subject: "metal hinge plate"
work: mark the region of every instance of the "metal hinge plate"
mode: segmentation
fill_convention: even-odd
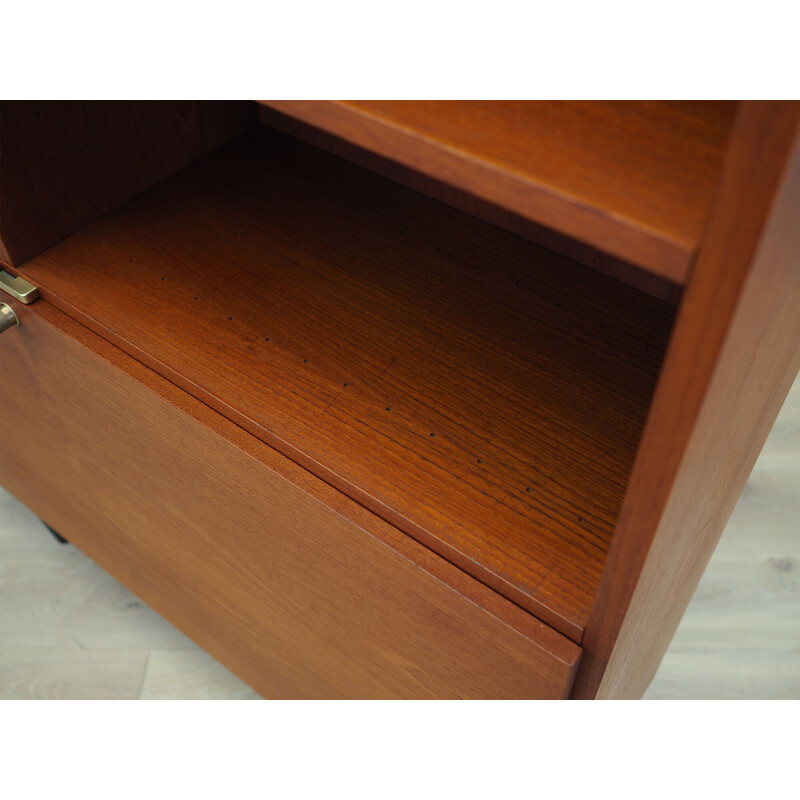
[[[39,298],[39,289],[22,278],[13,276],[1,269],[0,270],[0,288],[17,300],[24,304],[29,304]]]

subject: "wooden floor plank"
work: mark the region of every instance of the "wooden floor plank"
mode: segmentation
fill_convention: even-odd
[[[0,490],[0,639],[2,648],[149,649],[153,647],[172,648],[195,648],[191,641],[74,547],[57,543],[38,518],[6,492]]]
[[[42,699],[46,700],[67,699],[139,699],[148,650],[134,650],[102,649],[10,648],[0,645],[0,699]]]
[[[142,688],[141,699],[149,700],[210,699],[226,699],[231,700],[260,699],[259,695],[243,683],[234,675],[209,655],[198,648],[191,649],[155,649],[151,652]]]
[[[713,650],[709,652],[676,653],[669,650],[656,677],[645,695],[645,699],[800,699],[800,651],[788,652],[734,652],[723,655]]]
[[[763,699],[800,697],[800,378],[792,388],[709,565],[663,661],[644,698],[650,699],[735,698]]]

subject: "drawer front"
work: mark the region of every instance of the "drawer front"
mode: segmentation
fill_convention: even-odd
[[[392,697],[555,698],[568,696],[580,652],[576,645],[403,534],[42,300],[31,306],[12,304],[22,323],[0,336],[1,393],[0,474],[4,485],[39,516],[266,697]]]

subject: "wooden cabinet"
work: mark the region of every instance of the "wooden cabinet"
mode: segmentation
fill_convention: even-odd
[[[5,270],[36,285],[42,298],[29,306],[7,298],[22,323],[0,337],[2,371],[2,483],[23,502],[264,695],[280,697],[627,697],[640,695],[652,677],[798,368],[800,325],[798,105],[791,103],[3,103],[1,254]]]

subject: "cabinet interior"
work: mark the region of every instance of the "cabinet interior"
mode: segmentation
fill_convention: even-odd
[[[254,129],[143,193],[24,264],[20,270],[53,303],[361,503],[566,634],[578,639],[591,607],[675,313],[675,306],[275,130]]]
[[[551,229],[557,230],[678,284],[685,282],[711,207],[739,103],[729,101],[261,101],[266,108],[339,137]]]

